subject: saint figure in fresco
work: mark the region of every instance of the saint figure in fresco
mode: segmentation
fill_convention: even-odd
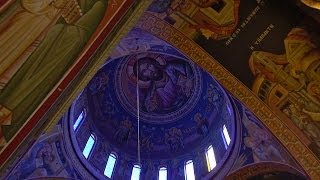
[[[289,118],[310,138],[313,143],[315,143],[319,151],[320,149],[320,132],[319,128],[315,125],[311,118],[301,110],[294,104],[290,104],[290,105],[282,110],[287,116]]]
[[[166,134],[165,132],[165,143],[169,146],[171,151],[175,152],[179,149],[184,148],[183,135],[182,131],[179,129],[175,127],[171,128],[170,128]]]
[[[219,40],[230,36],[234,31],[238,23],[238,11],[240,3],[240,0],[176,0],[156,0],[158,1],[153,1],[148,10],[156,13],[165,20],[172,25],[179,24],[177,27],[184,32],[187,30],[188,31],[197,32],[203,35],[208,39],[210,38]],[[194,35],[189,34],[186,31],[185,35],[189,35],[193,38]],[[187,25],[180,25],[185,24]]]
[[[209,126],[208,120],[199,113],[196,113],[194,116],[194,121],[196,122],[197,126],[197,133],[203,135],[207,134],[208,130],[208,126]]]
[[[284,162],[283,157],[282,159],[281,155],[277,149],[272,145],[262,141],[256,137],[245,137],[244,139],[244,143],[247,147],[252,149],[254,162],[269,161]]]
[[[116,131],[114,137],[117,142],[121,144],[128,141],[129,138],[133,130],[132,124],[130,120],[129,121],[128,116],[126,120],[125,118],[125,120],[120,122],[120,126],[119,127]]]
[[[320,64],[320,53],[317,41],[312,35],[312,31],[309,32],[302,28],[293,28],[288,34],[284,41],[285,52],[281,54],[274,54],[269,52],[259,51],[254,51],[249,60],[249,66],[253,74],[256,78],[253,84],[252,89],[259,97],[271,107],[279,109],[286,116],[309,138],[311,150],[317,155],[320,153],[320,133],[319,129],[320,125],[320,100],[319,96]]]
[[[165,65],[161,65],[158,61],[154,59],[149,57],[145,57],[138,60],[134,65],[134,71],[136,75],[139,74],[137,78],[141,81],[150,82],[150,86],[147,90],[147,92],[142,104],[144,109],[148,112],[152,112],[164,110],[170,110],[174,108],[181,107],[187,100],[191,96],[193,87],[193,72],[191,66],[186,62],[181,60],[171,61],[167,62]]]
[[[0,131],[0,147],[4,145],[6,140],[10,139],[17,131],[26,120],[45,98],[66,72],[75,61],[98,26],[105,13],[107,2],[106,0],[78,0],[83,15],[72,23],[61,18],[58,23],[51,27],[47,34],[36,49],[32,53],[0,93],[0,124],[13,125],[8,127],[3,127]]]
[[[254,162],[268,161],[285,162],[285,160],[281,155],[281,154],[277,148],[275,147],[273,142],[270,136],[265,130],[261,128],[254,122],[244,117],[243,122],[243,123],[247,130],[248,131],[248,135],[244,138],[244,142],[245,146],[252,149]]]
[[[104,72],[101,73],[93,78],[90,83],[89,85],[89,89],[90,89],[92,94],[95,94],[99,92],[103,92],[106,88],[107,85],[109,81],[109,76]]]
[[[19,164],[16,170],[16,173],[13,173],[11,177],[8,178],[10,179],[24,179],[38,177],[42,177],[56,175],[53,173],[55,173],[50,166],[54,161],[56,157],[53,153],[52,145],[47,142],[43,143],[38,144],[32,148],[29,152],[27,157],[21,161],[21,164]]]
[[[20,5],[13,13],[7,12],[9,18],[1,22],[0,29],[0,79],[0,90],[3,89],[8,82],[36,47],[39,42],[52,26],[57,22],[60,17],[63,17],[66,22],[71,23],[80,18],[82,14],[76,1],[58,0],[20,0]]]

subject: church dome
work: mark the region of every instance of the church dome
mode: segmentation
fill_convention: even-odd
[[[94,167],[103,173],[108,163],[108,156],[114,159],[115,163],[110,176],[115,177],[121,172],[130,176],[131,168],[138,164],[141,169],[141,177],[148,177],[157,176],[157,171],[164,167],[168,172],[168,176],[175,177],[175,173],[183,176],[184,169],[183,165],[190,161],[196,166],[195,174],[207,175],[215,166],[220,167],[227,159],[234,142],[235,130],[235,115],[232,103],[228,95],[213,77],[173,48],[166,44],[159,43],[147,51],[129,53],[123,56],[110,57],[92,79],[71,107],[70,128],[73,143],[85,165]],[[209,149],[213,154],[211,160],[211,169],[207,167]],[[89,152],[85,152],[91,137],[91,144]],[[84,120],[79,121],[79,117]]]

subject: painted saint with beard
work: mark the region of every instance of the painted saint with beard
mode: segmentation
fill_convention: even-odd
[[[150,85],[143,100],[142,105],[143,110],[150,112],[171,112],[180,107],[186,102],[192,93],[193,85],[193,72],[191,66],[186,61],[180,60],[175,60],[167,61],[166,64],[162,65],[156,60],[149,57],[145,57],[138,60],[134,65],[134,71],[136,76],[138,71],[138,80],[146,82],[150,82]]]

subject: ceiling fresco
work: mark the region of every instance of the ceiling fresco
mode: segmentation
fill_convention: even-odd
[[[238,98],[268,126],[295,156],[313,178],[319,178],[319,168],[314,168],[314,164],[318,164],[320,155],[319,140],[319,117],[320,112],[319,93],[319,44],[319,24],[311,17],[296,6],[284,1],[266,0],[246,1],[229,1],[225,0],[211,1],[201,1],[205,4],[200,4],[196,1],[168,1],[163,7],[155,0],[148,10],[141,18],[136,26],[161,38],[180,50],[191,59],[209,72],[229,91]],[[283,127],[289,127],[289,131],[283,131]],[[297,146],[301,147],[298,154]],[[295,142],[295,146],[290,145]]]
[[[87,139],[93,129],[90,120],[90,116],[86,116],[85,121],[81,124],[81,128],[70,136],[70,132],[74,131],[69,125],[87,105],[86,90],[75,101],[76,106],[72,106],[52,131],[42,134],[35,143],[19,161],[17,158],[17,165],[10,171],[6,171],[7,175],[5,179],[13,180],[18,179],[42,178],[93,179],[106,179],[103,175],[108,156],[111,152],[116,154],[117,160],[113,176],[114,179],[130,179],[133,164],[137,163],[137,157],[124,153],[123,149],[118,149],[116,144],[102,140],[100,135],[95,144],[91,154],[88,159],[84,158],[81,151],[85,144]],[[280,173],[284,174],[289,173],[305,179],[300,167],[295,162],[286,151],[268,131],[256,118],[253,114],[243,107],[240,102],[234,101],[236,117],[236,137],[233,147],[226,152],[221,151],[217,143],[215,149],[216,159],[218,164],[212,172],[208,173],[203,147],[195,147],[197,152],[186,153],[182,156],[178,156],[167,159],[142,159],[141,164],[142,167],[140,179],[157,180],[159,167],[165,165],[168,169],[168,179],[184,179],[184,164],[187,159],[193,159],[195,167],[195,173],[197,178],[208,178],[213,176],[218,179],[222,179],[226,177],[249,177],[264,174],[276,175]]]
[[[71,94],[61,98],[62,92],[74,85],[75,78],[85,74],[80,71],[86,71],[91,68],[86,66],[88,61],[92,65],[100,66],[106,59],[93,55],[98,51],[104,51],[115,46],[116,42],[120,37],[114,35],[124,24],[133,26],[131,20],[134,14],[139,14],[136,10],[148,6],[147,2],[128,0],[96,0],[62,1],[37,1],[9,0],[0,2],[0,51],[2,55],[0,59],[0,151],[0,167],[13,159],[9,157],[17,150],[33,141],[32,137],[44,129],[43,125],[50,123],[54,126],[61,117],[53,118],[64,106],[56,102],[61,100],[65,103]],[[49,115],[55,122],[47,120]],[[73,86],[73,90],[79,89]]]
[[[120,102],[131,114],[136,115],[137,113],[137,91],[134,90],[137,88],[137,83],[139,88],[138,92],[140,101],[140,119],[147,122],[156,124],[167,123],[181,119],[181,117],[186,116],[190,111],[194,109],[200,97],[202,90],[202,80],[200,70],[195,67],[193,63],[175,57],[153,53],[154,54],[149,53],[147,54],[140,54],[123,58],[122,63],[117,68],[117,73],[115,81],[115,91]],[[137,82],[137,73],[139,73],[139,78]]]
[[[217,1],[208,1],[206,6],[198,4],[197,1],[186,1],[178,3],[169,0],[165,7],[159,5],[158,1],[154,1],[148,10],[152,14],[165,21],[200,46],[225,68],[250,89],[290,126],[301,139],[306,139],[305,143],[320,160],[320,147],[319,143],[320,131],[319,125],[320,115],[319,87],[320,73],[319,47],[320,43],[319,36],[319,25],[312,19],[303,13],[295,6],[286,2],[273,0],[267,1],[262,0],[252,1],[233,1],[219,0]],[[300,122],[307,121],[306,125]]]
[[[107,141],[112,142],[130,154],[136,154],[137,150],[137,122],[138,124],[137,94],[139,97],[139,110],[141,147],[142,157],[148,157],[167,158],[176,155],[182,154],[191,149],[185,147],[193,147],[206,145],[209,138],[212,141],[215,136],[220,135],[218,131],[214,132],[225,124],[229,127],[229,132],[233,134],[233,114],[230,102],[224,91],[216,81],[208,74],[178,52],[160,40],[154,41],[153,44],[147,43],[150,35],[145,33],[147,37],[141,36],[141,30],[135,30],[123,40],[122,46],[134,51],[125,56],[110,60],[99,70],[95,77],[91,80],[86,89],[88,100],[88,105],[87,110],[92,118],[92,127],[97,130],[97,134]],[[135,41],[136,48],[131,48],[133,43],[128,43],[130,39]],[[147,53],[145,48],[139,52],[136,50],[142,46],[148,48]],[[131,45],[127,47],[123,44],[126,42]],[[139,33],[139,37],[134,36]],[[137,73],[139,78],[137,83]]]
[[[73,145],[80,150],[84,148],[87,138],[91,132],[95,134],[97,142],[89,162],[84,159],[84,164],[89,167],[93,166],[102,172],[106,161],[105,157],[111,152],[116,153],[121,160],[117,177],[130,176],[130,167],[137,162],[138,140],[138,134],[137,105],[139,105],[141,163],[143,167],[142,172],[142,178],[156,179],[157,168],[164,163],[170,169],[169,178],[183,178],[184,174],[183,164],[188,159],[193,158],[195,165],[195,171],[197,175],[202,177],[214,175],[218,178],[222,178],[230,171],[236,170],[249,164],[270,161],[284,164],[300,169],[300,168],[285,150],[248,109],[244,108],[241,102],[235,101],[216,81],[212,76],[195,64],[174,48],[165,42],[140,29],[133,29],[120,43],[111,56],[89,83],[82,93],[73,104],[70,111],[71,115],[69,121],[72,125],[81,111],[86,110],[86,120],[76,132],[70,128]],[[208,173],[203,152],[210,144],[214,147],[214,151],[218,164],[214,171]],[[230,146],[226,148],[221,133],[221,127],[225,124],[232,139]],[[191,86],[190,92],[186,86]],[[82,157],[81,152],[77,155]]]
[[[132,172],[132,166],[138,162],[141,166],[141,179],[157,179],[159,167],[166,165],[169,179],[184,179],[186,161],[192,159],[196,177],[222,179],[231,174],[239,177],[243,173],[254,171],[256,167],[274,167],[269,171],[262,170],[255,174],[251,174],[252,179],[271,177],[292,177],[320,179],[320,50],[320,25],[299,7],[297,1],[255,0],[173,0],[135,1],[78,0],[47,3],[43,6],[50,9],[36,17],[27,8],[43,8],[39,2],[32,2],[35,7],[27,7],[24,1],[9,1],[3,7],[0,1],[0,38],[4,39],[2,53],[9,57],[2,60],[5,66],[0,68],[0,162],[1,169],[0,176],[16,179],[36,178],[45,176],[84,179],[103,179],[108,155],[113,152],[117,159],[115,174],[116,178],[128,179]],[[215,168],[208,171],[206,152],[210,144],[213,148],[216,159]],[[83,156],[86,143],[91,135],[95,141],[88,155]],[[232,142],[227,144],[222,128],[225,124]],[[80,113],[84,116],[77,129],[73,126]],[[54,130],[40,135],[48,126]],[[276,166],[282,167],[287,170],[277,172]],[[55,126],[63,113],[62,121]],[[54,16],[44,17],[52,12]],[[40,18],[50,18],[44,21]]]

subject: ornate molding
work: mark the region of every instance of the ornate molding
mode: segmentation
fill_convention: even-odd
[[[265,126],[269,128],[270,130],[287,149],[310,177],[312,179],[320,179],[320,162],[314,155],[286,125],[280,118],[275,115],[267,105],[254,95],[252,91],[243,84],[204,50],[198,45],[179,31],[161,19],[149,13],[144,13],[136,25],[136,27],[148,32],[157,37],[158,37],[172,45],[209,73],[226,89],[235,97],[239,100],[259,118]]]

